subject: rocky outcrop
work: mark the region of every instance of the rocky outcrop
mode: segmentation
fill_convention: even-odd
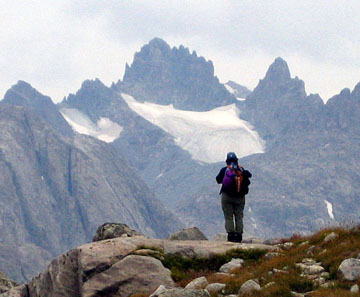
[[[202,57],[198,57],[195,51],[190,54],[189,49],[182,46],[172,48],[164,41],[156,37],[146,45],[142,47],[140,51],[135,54],[133,62],[131,66],[126,65],[123,81],[117,83],[116,88],[135,97],[139,101],[145,101],[152,102],[164,105],[173,104],[175,108],[181,109],[202,111],[236,102],[234,95],[230,94],[214,75],[214,67],[212,61],[207,61]]]
[[[1,271],[0,273],[0,293],[2,293],[11,289],[12,288],[17,286],[18,284],[15,282],[6,277]]]
[[[153,257],[133,254],[139,249],[146,247],[162,252],[164,256],[171,255],[206,258],[213,257],[235,248],[246,249],[258,248],[274,251],[275,247],[263,245],[240,244],[223,242],[195,241],[174,241],[148,238],[141,236],[133,237],[123,237],[99,241],[80,246],[60,256],[52,261],[47,270],[42,273],[26,285],[27,295],[17,295],[23,297],[58,296],[76,297],[83,296],[93,297],[102,296],[120,296],[125,297],[137,293],[143,293],[152,294],[161,284],[168,288],[174,287],[169,270],[165,268],[161,262]],[[16,296],[23,288],[13,288],[0,297]],[[158,295],[162,296],[174,296],[172,295]]]
[[[93,242],[109,239],[119,237],[130,237],[138,235],[142,235],[138,232],[130,228],[125,224],[117,223],[106,223],[100,226],[99,226],[93,238]]]
[[[268,142],[275,141],[275,138],[286,133],[296,133],[305,129],[313,129],[315,124],[319,122],[319,114],[324,105],[322,99],[317,95],[306,95],[304,82],[296,77],[291,79],[289,68],[286,62],[281,58],[277,58],[269,68],[264,78],[247,98],[244,108],[242,112],[242,116],[251,122],[262,137]]]
[[[170,240],[207,240],[206,236],[196,227],[192,227],[190,228],[186,228],[176,232],[169,237]]]

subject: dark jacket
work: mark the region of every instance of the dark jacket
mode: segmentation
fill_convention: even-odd
[[[236,184],[235,179],[229,186],[225,186],[223,184],[220,191],[220,195],[223,192],[233,197],[241,197],[245,196],[248,192],[249,191],[250,179],[253,175],[248,171],[241,167],[242,171],[243,179],[241,187],[240,192],[237,192],[236,188]],[[222,184],[225,174],[227,167],[223,167],[220,171],[218,175],[216,176],[216,180],[218,184]]]

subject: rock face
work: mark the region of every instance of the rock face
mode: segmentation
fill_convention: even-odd
[[[19,81],[17,84],[12,86],[6,93],[1,103],[24,106],[30,107],[35,112],[47,122],[56,131],[62,135],[67,136],[71,136],[73,133],[72,129],[62,116],[58,110],[56,106],[52,101],[50,97],[45,96],[40,93],[29,84],[23,81]]]
[[[123,98],[120,92],[114,87],[108,88],[98,80],[92,81],[85,81],[82,85],[80,90],[75,94],[71,94],[58,106],[62,108],[75,108],[88,115],[91,120],[95,122],[101,117],[105,117],[118,124],[124,128],[119,138],[112,143],[118,150],[119,155],[124,159],[128,160],[129,165],[135,170],[164,204],[174,204],[173,191],[178,192],[181,199],[188,179],[178,172],[184,173],[202,167],[196,161],[192,160],[191,155],[186,151],[180,148],[170,134],[149,122],[131,110]],[[176,189],[169,189],[169,184],[176,185]],[[167,178],[158,178],[163,176]],[[189,187],[187,191],[192,190]]]
[[[150,236],[166,237],[171,232],[182,227],[173,216],[163,208],[161,204],[137,175],[128,167],[127,163],[118,158],[117,151],[105,143],[83,135],[76,135],[72,138],[67,138],[60,135],[28,108],[12,105],[0,104],[0,172],[2,177],[0,181],[0,224],[8,227],[0,229],[0,269],[17,281],[24,281],[45,268],[48,262],[55,256],[70,248],[91,240],[98,226],[109,220],[124,222]]]
[[[209,258],[217,254],[222,254],[231,249],[237,248],[250,249],[258,248],[272,250],[277,248],[264,245],[249,245],[218,242],[200,241],[184,241],[180,242],[174,241],[148,238],[140,236],[109,239],[83,245],[69,251],[53,260],[46,270],[23,287],[17,287],[6,292],[1,297],[19,296],[23,297],[58,296],[76,297],[81,296],[90,296],[94,297],[107,296],[119,296],[126,297],[136,293],[152,294],[160,285],[170,288],[175,286],[170,276],[170,271],[164,267],[160,261],[154,258],[146,256],[134,255],[135,251],[144,246],[148,246],[161,251],[166,255],[179,255],[179,251],[184,251],[188,256]],[[158,296],[205,296],[204,291],[199,295],[190,295],[198,292],[186,288],[183,295],[177,291],[175,295],[163,290]]]
[[[99,226],[93,239],[93,242],[108,239],[125,236],[126,237],[130,237],[138,235],[142,235],[140,233],[130,228],[125,224],[113,223],[106,223],[100,226]]]
[[[142,47],[141,51],[135,54],[133,64],[129,67],[127,64],[123,81],[118,83],[116,87],[123,92],[131,94],[138,100],[152,102],[164,105],[173,104],[175,108],[189,110],[196,110],[200,111],[209,110],[221,106],[230,104],[235,102],[235,97],[229,93],[214,75],[214,67],[211,61],[207,61],[202,57],[198,57],[195,51],[191,54],[188,49],[182,46],[172,48],[164,41],[156,37],[146,45]]]
[[[269,68],[264,79],[260,81],[258,85],[247,99],[245,108],[241,114],[253,124],[266,141],[270,141],[278,135],[281,134],[312,128],[312,124],[318,121],[318,115],[320,110],[324,105],[320,97],[315,95],[307,96],[305,90],[304,82],[296,77],[292,79],[290,73],[287,63],[282,58],[277,58]]]
[[[188,228],[180,230],[173,234],[168,238],[171,240],[207,240],[206,236],[196,227],[191,227],[193,228]]]

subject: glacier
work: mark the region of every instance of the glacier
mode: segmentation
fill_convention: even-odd
[[[174,137],[175,143],[183,149],[189,152],[194,160],[206,163],[212,163],[224,161],[227,152],[234,151],[239,157],[243,157],[257,153],[264,153],[265,147],[265,143],[249,123],[239,118],[239,111],[235,104],[224,106],[205,112],[200,112],[181,110],[176,109],[171,105],[162,105],[146,102],[142,103],[137,101],[131,96],[127,94],[122,94],[122,96],[132,110],[150,122],[167,132]]]
[[[119,137],[123,129],[120,125],[111,121],[109,118],[102,117],[95,123],[91,121],[87,115],[78,110],[74,108],[61,108],[60,112],[64,118],[72,128],[76,132],[94,137],[100,140],[108,143],[112,142]]]

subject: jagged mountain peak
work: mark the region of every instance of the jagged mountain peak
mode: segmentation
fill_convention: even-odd
[[[24,81],[20,80],[16,84],[11,87],[6,93],[3,100],[3,103],[18,105],[47,104],[52,104],[51,98],[43,95],[34,88],[28,83]]]
[[[98,78],[96,78],[92,80],[90,79],[88,79],[83,82],[81,86],[81,88],[94,87],[94,86],[96,87],[97,86],[106,87],[102,81]]]
[[[156,37],[154,38],[148,43],[149,47],[153,48],[157,48],[166,50],[170,50],[170,47],[163,39]]]
[[[290,72],[287,62],[280,57],[279,57],[275,59],[275,60],[270,66],[267,71],[265,78],[265,80],[270,80],[274,82],[281,81],[279,82],[287,81],[291,79]]]
[[[130,94],[139,101],[146,101],[166,105],[172,104],[177,108],[181,109],[202,111],[225,105],[230,104],[235,102],[235,97],[229,93],[214,75],[214,67],[211,61],[197,55],[195,51],[190,54],[190,50],[182,45],[178,47],[171,48],[166,42],[159,38],[155,38],[141,48],[140,52],[136,53],[132,64],[126,66],[124,77],[122,82],[118,82],[114,87],[122,92]]]
[[[71,128],[59,112],[50,97],[42,94],[34,88],[28,83],[20,80],[17,84],[13,85],[6,93],[3,100],[0,102],[3,103],[13,105],[24,106],[29,107],[33,110],[39,115],[47,122],[57,131],[66,136],[71,136],[73,133]]]
[[[352,96],[360,99],[360,81],[355,87],[351,94]]]

